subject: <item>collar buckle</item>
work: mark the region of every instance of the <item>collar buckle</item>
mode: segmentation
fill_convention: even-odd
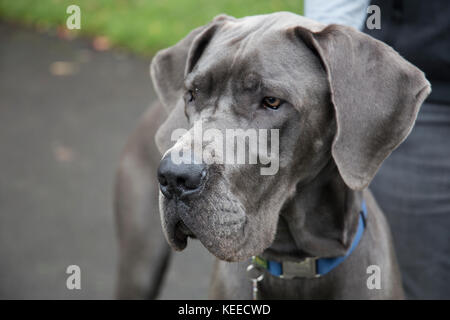
[[[316,262],[318,258],[314,257],[309,257],[299,262],[285,261],[282,262],[282,267],[283,273],[279,277],[285,279],[302,278],[317,278],[321,276],[317,272],[317,266]]]

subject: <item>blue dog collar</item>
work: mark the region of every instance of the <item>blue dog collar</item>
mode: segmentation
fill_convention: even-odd
[[[365,202],[363,201],[360,213],[357,231],[350,248],[344,256],[329,258],[307,258],[300,262],[294,262],[288,261],[280,262],[264,259],[258,256],[252,257],[252,263],[256,266],[264,269],[274,276],[287,279],[296,278],[316,278],[325,275],[342,263],[355,249],[359,243],[366,227],[367,208]]]

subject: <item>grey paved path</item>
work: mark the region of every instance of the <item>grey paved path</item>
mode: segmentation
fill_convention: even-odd
[[[32,298],[47,299],[112,298],[115,282],[117,250],[112,209],[112,188],[118,157],[128,135],[154,95],[148,73],[149,61],[113,51],[95,53],[84,40],[67,41],[0,23],[0,298]],[[212,258],[198,243],[175,256],[161,298],[185,299],[205,298]],[[82,268],[82,290],[68,291],[65,286],[66,266],[76,264]]]

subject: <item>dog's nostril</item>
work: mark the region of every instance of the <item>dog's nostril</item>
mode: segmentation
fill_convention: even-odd
[[[176,184],[179,186],[184,187],[186,187],[186,179],[181,177],[178,177],[176,180]]]
[[[158,180],[160,184],[160,185],[165,186],[169,185],[168,184],[167,180],[163,175],[159,174],[158,176]]]
[[[191,190],[195,189],[199,187],[199,183],[197,178],[196,180],[196,177],[192,177],[194,178],[186,179],[180,179],[180,182],[179,180],[178,184],[186,189],[190,189]]]

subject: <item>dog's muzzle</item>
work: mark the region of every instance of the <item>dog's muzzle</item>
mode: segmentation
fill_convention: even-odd
[[[236,261],[250,256],[241,249],[247,240],[245,229],[247,220],[244,209],[238,199],[227,190],[227,181],[221,178],[215,179],[218,175],[217,168],[204,163],[189,162],[189,163],[172,161],[171,153],[167,153],[161,161],[158,171],[158,177],[160,188],[160,212],[163,232],[170,246],[177,251],[183,250],[187,245],[188,238],[197,238],[213,254],[220,259],[228,261]]]
[[[171,157],[171,153],[168,153],[161,161],[158,170],[158,176],[159,186],[162,194],[171,204],[172,208],[175,208],[175,212],[162,219],[167,219],[166,230],[169,234],[169,239],[172,239],[172,245],[179,250],[183,249],[187,246],[187,237],[196,238],[196,236],[186,225],[180,216],[180,210],[187,210],[186,203],[192,195],[200,193],[204,186],[207,174],[207,168],[205,164],[199,163],[185,164],[187,163],[175,163]]]

